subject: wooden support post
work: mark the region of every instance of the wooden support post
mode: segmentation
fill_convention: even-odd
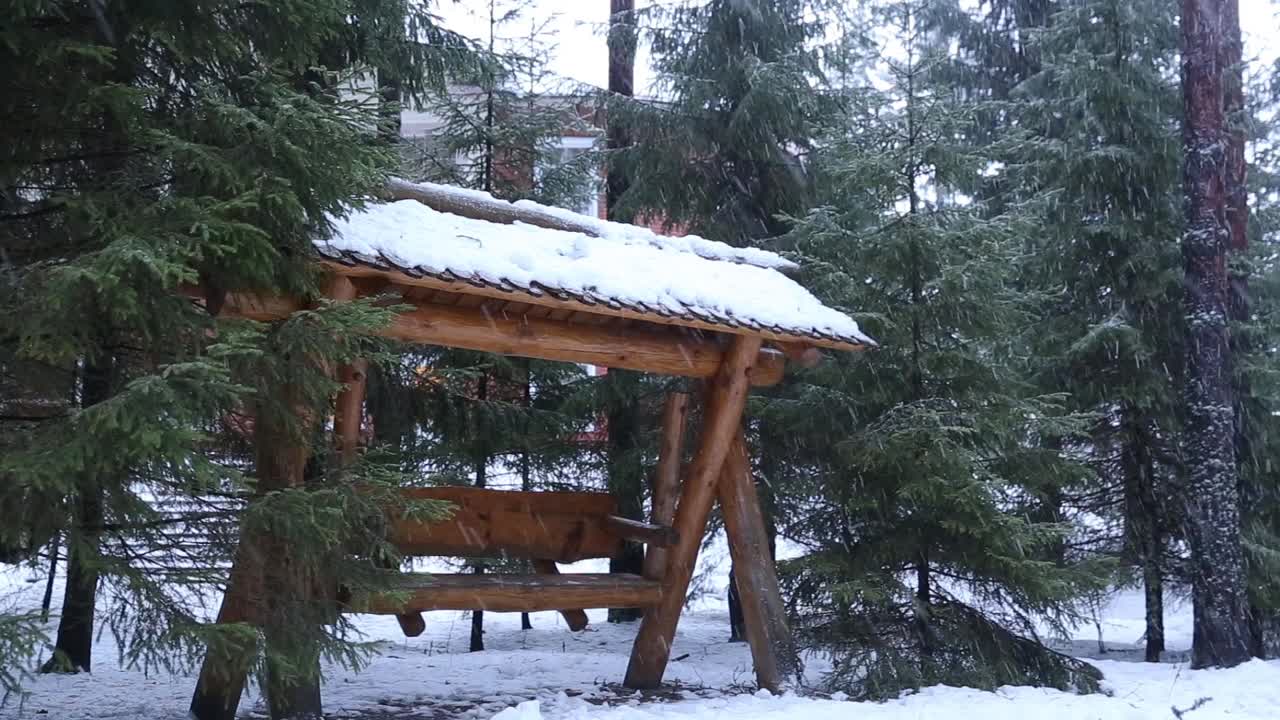
[[[345,467],[355,462],[358,456],[363,415],[363,407],[367,389],[368,360],[360,359],[338,368],[338,378],[345,386],[336,397],[334,418],[334,438],[341,465]],[[339,302],[354,300],[358,295],[358,289],[348,277],[336,275],[330,279],[328,294],[331,299]],[[396,615],[398,623],[405,637],[417,637],[425,631],[426,625],[425,620],[419,612]]]
[[[758,686],[776,692],[785,688],[789,680],[799,676],[800,664],[788,623],[757,491],[751,472],[747,447],[740,429],[723,464],[717,490],[723,513],[748,641],[751,649]]]
[[[589,619],[584,609],[577,608],[563,608],[558,610],[571,631],[576,632],[584,630],[589,625]],[[536,559],[531,562],[537,572],[550,575],[560,575],[558,567],[554,561]]]
[[[196,687],[189,708],[189,715],[197,720],[234,720],[244,688],[252,656],[256,649],[256,632],[243,636],[243,641],[237,642],[235,637],[229,635],[216,645],[211,644],[202,663]],[[261,574],[253,564],[246,541],[242,539],[231,572],[216,621],[218,625],[242,623],[250,625],[257,623],[260,613],[254,603],[262,597],[257,581]]]
[[[218,617],[218,624],[241,623],[261,625],[268,649],[276,645],[289,645],[270,618],[278,616],[288,600],[304,602],[315,592],[316,580],[289,562],[289,554],[279,539],[262,533],[243,532]],[[234,720],[256,642],[229,643],[209,652],[205,657],[190,708],[190,715],[198,720]],[[277,411],[267,411],[261,406],[255,416],[255,470],[260,494],[300,485],[303,481],[308,449]],[[313,679],[299,683],[281,683],[269,697],[271,718],[304,717],[321,717],[318,656]],[[268,677],[278,677],[269,658]],[[302,427],[310,424],[304,412]]]
[[[271,660],[271,647],[291,644],[281,634],[288,631],[272,619],[288,611],[287,602],[309,603],[324,582],[290,563],[289,549],[268,534],[243,532],[217,619],[217,624],[246,623],[261,626],[268,650],[269,706],[271,718],[322,717],[318,655],[314,660],[314,676],[302,682],[277,681],[282,675]],[[317,418],[299,404],[290,387],[278,388],[283,405],[294,408],[295,418],[285,418],[266,404],[259,406],[254,425],[255,469],[260,494],[302,485],[309,452],[305,437]],[[207,652],[190,707],[190,715],[198,720],[234,720],[256,641],[251,643],[230,643]],[[349,387],[340,401],[342,421],[335,417],[335,424],[346,423],[339,435],[339,448],[343,458],[354,458],[358,440],[360,407],[363,400],[363,376],[356,393]],[[333,300],[348,301],[356,298],[356,287],[347,277],[333,276],[327,291]]]
[[[738,430],[750,386],[749,374],[762,344],[759,338],[740,336],[734,339],[711,385],[698,450],[686,477],[673,524],[679,535],[679,543],[669,551],[661,601],[645,614],[630,659],[625,681],[626,687],[642,689],[659,686],[669,658],[671,647],[713,501],[722,466]]]
[[[338,380],[345,385],[337,398],[334,417],[334,435],[340,462],[344,467],[352,464],[358,456],[363,415],[363,403],[366,391],[368,362],[364,360],[358,360],[350,364],[341,366],[338,371]]]
[[[661,436],[657,467],[654,474],[651,496],[651,522],[660,525],[671,525],[674,519],[678,492],[689,397],[686,393],[673,392],[667,395],[664,404],[661,422]],[[664,575],[667,555],[665,547],[647,546],[643,574],[648,579],[659,580]]]

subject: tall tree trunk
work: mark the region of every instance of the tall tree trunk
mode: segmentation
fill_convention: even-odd
[[[1194,620],[1192,667],[1233,666],[1249,658],[1249,629],[1241,534],[1238,479],[1234,442],[1234,400],[1231,384],[1227,316],[1226,250],[1230,235],[1225,219],[1227,199],[1224,185],[1228,136],[1224,114],[1223,69],[1220,65],[1222,37],[1222,0],[1183,0],[1182,9],[1185,172],[1184,176],[1186,226],[1182,240],[1185,276],[1185,307],[1188,326],[1185,455],[1190,470],[1186,499],[1187,536],[1190,540]]]
[[[1123,438],[1125,458],[1124,477],[1125,514],[1127,540],[1137,562],[1142,570],[1145,599],[1145,661],[1158,663],[1165,648],[1163,618],[1163,542],[1158,497],[1154,483],[1154,462],[1144,421],[1134,408],[1126,408],[1123,415],[1124,431]]]
[[[634,464],[639,432],[638,377],[635,373],[611,369],[606,380],[616,394],[613,409],[607,417],[610,489],[619,499],[619,512],[626,517],[643,520],[643,503],[644,483]],[[616,97],[630,97],[634,96],[634,70],[636,39],[634,0],[610,0],[610,22],[608,40],[608,89]],[[626,220],[618,214],[618,204],[630,184],[616,162],[610,162],[606,182],[606,218],[617,221]],[[636,543],[625,543],[620,555],[610,559],[610,572],[643,574],[643,548]],[[607,149],[617,151],[632,144],[626,125],[614,115],[607,118]],[[639,608],[613,608],[608,611],[608,622],[628,622],[640,619],[643,613]]]
[[[730,626],[730,635],[729,642],[746,642],[745,620],[741,604],[741,599],[737,584],[735,571],[731,564],[729,576],[728,599],[728,606]]]
[[[91,470],[78,480],[74,523],[67,532],[68,543],[67,576],[53,656],[41,668],[41,672],[90,672],[97,589],[99,584],[100,532],[104,519],[102,478],[94,476]],[[109,399],[116,369],[114,358],[108,357],[84,361],[81,393],[81,407],[88,408]]]
[[[470,636],[469,648],[470,652],[479,652],[484,650],[484,610],[473,610],[471,617]],[[475,460],[475,487],[480,488],[486,487],[487,481],[487,468],[489,457],[487,449],[482,443]],[[489,379],[488,372],[481,373],[477,396],[478,402],[483,403],[487,400]],[[476,561],[474,565],[474,573],[478,575],[484,574],[486,567],[482,561]],[[477,428],[477,437],[482,430]]]
[[[48,550],[50,557],[47,577],[41,605],[41,622],[48,622],[54,586],[56,578],[59,554],[60,536],[56,532],[49,543]]]
[[[919,554],[916,568],[917,584],[914,608],[922,655],[927,658],[934,653],[934,644],[932,636],[931,616],[932,583],[931,570],[927,550],[922,550]]]
[[[1248,251],[1248,206],[1243,63],[1243,53],[1238,0],[1223,0],[1223,37],[1221,62],[1224,73],[1224,113],[1228,129],[1228,138],[1225,189],[1227,200],[1226,217],[1230,235],[1229,247],[1232,254],[1243,257]],[[1250,480],[1252,475],[1246,471],[1252,459],[1246,405],[1251,395],[1250,383],[1241,366],[1234,371],[1234,442],[1240,485],[1241,508],[1245,513],[1259,500],[1260,490]],[[1228,310],[1230,321],[1238,326],[1248,322],[1251,311],[1248,263],[1238,262],[1228,264],[1229,284]],[[1264,657],[1264,611],[1251,601],[1249,609],[1251,655]],[[1232,358],[1245,359],[1252,351],[1250,340],[1244,333],[1237,332],[1230,335]]]
[[[636,48],[635,0],[610,0],[610,15],[608,41],[608,91],[616,97],[632,97],[634,93],[634,68]],[[624,171],[611,161],[606,180],[606,217],[611,220],[621,220],[617,214],[617,204],[630,186]],[[613,152],[628,147],[631,143],[630,135],[624,123],[610,116],[607,121],[607,148]]]
[[[605,377],[610,409],[606,416],[609,491],[619,500],[619,514],[630,519],[643,520],[644,476],[639,463],[639,439],[640,409],[638,396],[640,391],[641,373],[611,369]],[[635,542],[624,542],[620,553],[610,559],[610,572],[643,575],[644,547]],[[608,622],[630,622],[638,620],[644,615],[640,608],[611,608],[608,612]]]
[[[484,75],[485,107],[484,126],[485,130],[484,135],[482,165],[481,190],[494,193],[495,151],[494,137],[496,78],[491,70],[486,69]],[[495,58],[497,17],[495,0],[489,0],[489,8],[488,62]]]
[[[521,489],[526,492],[532,490],[531,462],[529,442],[532,434],[531,424],[526,420],[522,431],[522,438],[525,444],[520,454]],[[526,358],[521,363],[523,371],[523,384],[522,403],[527,417],[531,411],[532,401],[531,361]],[[526,612],[521,612],[521,630],[532,630],[530,614]]]

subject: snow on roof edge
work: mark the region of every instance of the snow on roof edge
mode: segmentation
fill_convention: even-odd
[[[849,316],[822,303],[796,281],[771,268],[707,258],[691,252],[672,252],[663,245],[623,242],[559,228],[547,228],[516,222],[495,222],[443,212],[413,199],[371,204],[343,218],[333,218],[333,237],[315,240],[320,255],[352,263],[460,279],[481,286],[550,290],[588,299],[585,304],[616,303],[651,314],[753,330],[774,332],[801,340],[831,341],[839,345],[876,345]]]

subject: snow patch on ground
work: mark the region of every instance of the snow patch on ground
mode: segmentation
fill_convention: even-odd
[[[620,687],[637,625],[606,623],[606,611],[590,611],[592,625],[583,633],[570,633],[557,613],[533,613],[534,630],[521,631],[518,614],[486,614],[486,652],[468,653],[468,613],[428,613],[428,630],[419,638],[402,638],[394,617],[358,616],[355,622],[368,639],[379,643],[379,653],[361,673],[327,667],[323,697],[329,717],[374,720],[397,718],[448,718],[520,720],[701,720],[728,716],[740,720],[904,720],[957,717],[990,720],[1097,720],[1178,719],[1175,708],[1189,720],[1269,720],[1280,715],[1280,661],[1254,661],[1230,670],[1190,670],[1185,661],[1191,630],[1189,605],[1170,596],[1166,621],[1171,661],[1155,665],[1135,661],[1142,633],[1142,595],[1120,592],[1101,609],[1101,625],[1108,652],[1099,658],[1095,627],[1080,626],[1065,644],[1104,671],[1106,694],[1083,696],[1032,687],[1006,687],[992,693],[940,685],[884,703],[852,703],[836,698],[755,693],[748,646],[727,643],[728,627],[724,596],[727,561],[723,542],[716,542],[701,556],[706,592],[682,618],[663,691],[641,694]],[[34,677],[27,700],[0,706],[0,718],[172,720],[184,719],[195,679],[187,675],[149,674],[122,667],[112,637],[104,633],[97,647],[93,675]],[[0,573],[0,606],[36,607],[44,585],[32,570],[12,569]],[[815,686],[829,666],[823,657],[806,657],[806,681]],[[264,703],[254,690],[241,703],[241,716],[264,717]],[[598,561],[564,567],[567,572],[601,571]]]

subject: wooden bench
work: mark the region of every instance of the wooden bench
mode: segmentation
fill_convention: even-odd
[[[434,610],[482,610],[498,612],[560,611],[572,631],[581,630],[587,626],[586,608],[652,607],[661,600],[662,586],[659,578],[625,574],[560,574],[556,563],[614,557],[628,540],[663,548],[675,546],[679,536],[668,526],[646,523],[617,516],[617,499],[607,493],[550,491],[540,492],[509,491],[463,487],[406,488],[403,492],[408,499],[446,501],[453,507],[449,518],[432,523],[406,518],[392,522],[388,538],[405,556],[508,557],[530,559],[538,574],[502,575],[397,573],[388,580],[389,592],[361,597],[342,597],[346,611],[397,615],[405,635],[416,636],[426,628],[419,612]]]

